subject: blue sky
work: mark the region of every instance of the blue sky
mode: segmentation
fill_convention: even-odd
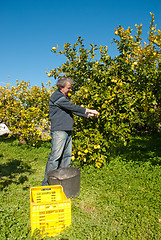
[[[87,48],[91,42],[98,45],[108,46],[110,56],[114,57],[118,53],[114,44],[110,45],[114,36],[114,29],[120,25],[125,28],[131,27],[135,32],[135,24],[143,24],[143,37],[146,42],[151,17],[150,12],[154,13],[155,17],[155,23],[160,30],[161,28],[161,0],[137,0],[133,1],[117,0],[113,1],[103,0],[79,0],[75,1],[71,0],[20,0],[0,0],[0,29],[1,33],[0,42],[0,85],[3,86],[10,82],[11,86],[16,84],[16,79],[26,81],[30,81],[31,86],[35,85],[40,86],[42,82],[47,83],[49,80],[55,83],[54,78],[47,78],[46,71],[59,66],[66,60],[63,56],[58,56],[51,52],[51,47],[58,45],[62,51],[64,43],[68,42],[74,44],[79,36],[85,39],[84,43]]]

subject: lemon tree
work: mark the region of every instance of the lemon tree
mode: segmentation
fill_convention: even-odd
[[[51,91],[42,83],[41,87],[34,86],[30,87],[30,83],[23,81],[19,82],[17,79],[16,87],[12,87],[9,83],[6,87],[0,87],[0,98],[1,96],[0,105],[0,116],[1,122],[4,122],[9,128],[11,133],[10,136],[14,135],[22,141],[30,145],[34,146],[40,141],[42,137],[42,133],[44,129],[49,127],[49,123],[48,104]],[[51,83],[49,81],[49,89]],[[47,135],[46,138],[50,138]]]
[[[154,24],[154,16],[151,12],[151,21],[149,29],[148,41],[146,44],[141,37],[142,33],[142,25],[135,25],[136,29],[136,35],[132,36],[132,28],[125,29],[120,26],[115,30],[115,39],[112,41],[116,44],[119,54],[113,60],[108,54],[108,50],[107,46],[98,46],[94,44],[90,44],[89,49],[85,48],[84,41],[80,36],[74,45],[65,42],[63,50],[59,50],[58,46],[52,50],[54,53],[66,55],[66,62],[59,67],[51,70],[48,74],[56,78],[62,75],[70,76],[74,81],[72,97],[72,101],[79,105],[89,108],[97,109],[100,113],[99,119],[90,120],[75,118],[74,144],[73,158],[78,160],[82,163],[94,163],[97,167],[101,167],[104,162],[108,160],[109,151],[110,147],[114,146],[121,141],[126,145],[132,132],[138,131],[143,132],[147,131],[150,132],[159,131],[161,126],[160,119],[161,107],[160,109],[161,84],[160,80],[161,58],[161,32]]]

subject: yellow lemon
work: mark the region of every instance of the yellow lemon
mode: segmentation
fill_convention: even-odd
[[[88,149],[87,148],[84,152],[84,153],[88,153]]]
[[[75,158],[73,155],[71,158],[72,162]]]

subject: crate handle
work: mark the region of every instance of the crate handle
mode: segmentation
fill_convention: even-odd
[[[51,190],[51,188],[43,188],[45,189],[41,189],[41,191]]]

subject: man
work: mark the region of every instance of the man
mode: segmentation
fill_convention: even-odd
[[[73,80],[67,77],[63,77],[58,80],[57,85],[58,89],[52,94],[49,103],[49,112],[51,124],[51,133],[52,143],[51,150],[46,166],[44,179],[42,183],[43,186],[48,185],[47,176],[48,172],[56,169],[65,167],[70,166],[72,153],[72,142],[73,118],[73,114],[87,118],[92,117],[97,117],[99,113],[95,110],[87,109],[72,103],[69,98],[68,95],[71,90]]]

